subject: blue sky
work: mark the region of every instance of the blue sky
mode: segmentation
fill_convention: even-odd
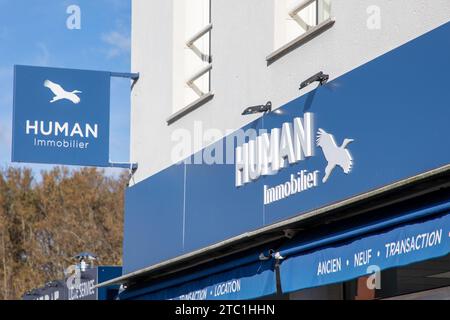
[[[130,48],[131,0],[41,0],[37,1],[23,0],[0,0],[0,165],[2,167],[10,166],[13,87],[13,65],[18,64],[125,72],[130,72]],[[130,80],[113,78],[111,85],[111,126],[110,159],[116,162],[127,162],[129,158],[129,144]],[[78,5],[81,10],[81,30],[69,30],[65,24],[70,15],[65,12],[70,5]],[[51,166],[33,165],[26,165],[36,171],[51,168]]]

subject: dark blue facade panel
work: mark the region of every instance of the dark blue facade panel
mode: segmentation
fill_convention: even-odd
[[[192,251],[257,228],[263,225],[261,213],[263,209],[263,199],[256,184],[244,189],[230,188],[234,183],[234,165],[226,165],[212,166],[206,165],[188,165],[186,180],[186,216],[185,251]]]
[[[124,244],[123,248],[124,274],[140,269],[161,261],[175,257],[183,252],[183,203],[184,181],[184,166],[173,166],[149,179],[146,183],[142,183],[128,189],[125,196]]]
[[[122,267],[110,266],[99,266],[97,269],[97,282],[102,283],[106,281],[120,277],[122,274]],[[98,289],[97,298],[99,300],[109,300],[116,299],[119,289],[119,284],[114,286],[102,287]]]

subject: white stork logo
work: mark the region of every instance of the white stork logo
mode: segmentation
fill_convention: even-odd
[[[338,147],[332,134],[327,133],[324,129],[319,129],[317,139],[317,146],[321,148],[328,163],[328,164],[325,170],[325,176],[323,179],[323,183],[327,182],[332,172],[336,166],[340,166],[343,170],[345,174],[349,174],[351,172],[353,164],[353,159],[349,151],[346,149],[349,144],[355,140],[351,139],[345,139],[341,147]]]
[[[65,99],[70,101],[75,104],[81,103],[81,99],[75,94],[83,93],[81,91],[75,90],[71,92],[64,90],[62,86],[49,80],[44,81],[44,86],[51,90],[55,96],[53,98],[49,103],[53,103],[57,101]]]

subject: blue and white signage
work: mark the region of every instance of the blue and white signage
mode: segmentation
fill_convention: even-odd
[[[291,292],[308,288],[346,281],[391,268],[402,266],[447,255],[450,251],[450,214],[424,222],[405,226],[383,233],[370,236],[342,245],[315,251],[307,254],[289,257],[281,265],[281,279],[283,292]]]
[[[106,72],[24,66],[15,66],[14,81],[14,104],[13,125],[12,162],[44,163],[51,164],[94,166],[109,166],[109,134],[110,112],[110,73]]]
[[[249,300],[272,295],[276,293],[276,279],[273,261],[262,261],[238,267],[232,270],[216,274],[192,281],[153,292],[145,292],[145,288],[142,293],[125,292],[119,297],[122,299],[131,299],[129,298],[148,300],[192,300],[196,301],[203,300]]]
[[[49,283],[44,287],[35,289],[25,294],[22,298],[24,300],[111,300],[118,292],[118,286],[108,286],[100,288],[94,288],[98,284],[120,276],[122,273],[122,267],[106,266],[101,266],[93,268],[88,268],[87,270],[76,273],[72,273],[72,275],[61,280],[53,281]],[[79,275],[78,279],[74,276],[78,274]]]
[[[236,148],[236,187],[241,187],[249,183],[255,182],[262,177],[276,175],[280,170],[307,160],[315,155],[315,146],[321,149],[327,163],[324,170],[323,178],[320,178],[321,170],[300,170],[290,175],[288,181],[273,187],[264,186],[264,205],[268,205],[319,186],[319,180],[325,184],[329,179],[333,171],[339,166],[345,174],[351,173],[353,165],[353,158],[347,146],[355,140],[346,138],[340,147],[338,146],[333,135],[320,128],[315,132],[314,114],[309,112],[304,114],[304,119],[295,116],[292,123],[286,122],[279,128],[272,128],[270,134],[266,132]]]

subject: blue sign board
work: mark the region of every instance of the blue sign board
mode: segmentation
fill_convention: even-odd
[[[110,73],[106,72],[24,66],[15,66],[14,79],[14,101],[12,155],[12,162],[19,162],[92,166],[109,166],[109,135],[110,113]]]
[[[120,296],[120,299],[149,300],[249,300],[269,296],[276,293],[276,282],[273,261],[262,261],[238,267],[229,271],[216,274],[179,285],[152,292],[141,293],[137,295],[132,291],[127,292]]]
[[[283,220],[417,175],[450,164],[450,125],[450,93],[448,81],[428,81],[437,75],[450,73],[450,22],[336,79],[304,96],[296,99],[244,127],[243,131],[256,130],[257,137],[234,143],[235,157],[233,164],[195,163],[206,155],[225,154],[230,141],[230,135],[188,159],[184,164],[173,166],[128,189],[126,195],[124,254],[124,271],[127,273],[147,266]],[[266,159],[259,168],[251,162],[265,152],[265,147],[276,155],[270,161]],[[166,243],[163,249],[157,243]]]
[[[50,282],[44,287],[35,289],[23,295],[22,299],[25,300],[112,300],[116,299],[119,290],[119,286],[110,286],[98,288],[94,288],[97,284],[119,277],[122,273],[122,268],[113,266],[98,266],[100,267],[90,268],[80,272],[80,278],[78,282],[74,278],[69,281],[69,279],[59,280]],[[71,286],[68,285],[69,282]]]
[[[304,289],[346,281],[391,268],[402,266],[447,255],[450,251],[450,214],[429,221],[407,225],[387,232],[366,237],[345,244],[318,250],[310,253],[287,258],[281,265],[281,280],[283,292],[287,293]]]

